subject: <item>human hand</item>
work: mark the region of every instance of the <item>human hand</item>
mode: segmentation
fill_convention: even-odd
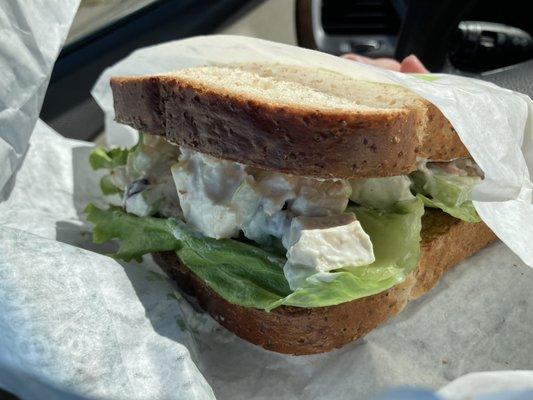
[[[406,73],[429,73],[429,72],[418,58],[413,54],[408,56],[401,61],[401,63],[391,58],[379,58],[375,59],[351,53],[342,55],[342,57],[348,59],[390,70]]]

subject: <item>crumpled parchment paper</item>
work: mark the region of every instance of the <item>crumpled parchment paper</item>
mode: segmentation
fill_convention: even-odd
[[[92,144],[64,139],[40,121],[36,124],[24,161],[15,176],[11,173],[27,147],[31,121],[37,121],[40,85],[34,84],[5,92],[2,100],[14,110],[0,116],[8,121],[0,128],[2,175],[12,182],[3,188],[0,215],[0,385],[26,399],[58,398],[161,399],[236,399],[348,398],[365,399],[392,386],[422,386],[435,389],[470,371],[532,369],[533,273],[502,243],[494,244],[449,272],[427,296],[410,304],[403,313],[357,342],[321,356],[291,357],[269,352],[238,339],[180,296],[174,287],[148,257],[141,263],[122,264],[101,254],[112,249],[91,244],[89,226],[84,222],[82,209],[88,201],[103,202],[97,186],[99,175],[89,169],[87,158]],[[123,63],[121,73],[161,72],[181,66],[197,64],[207,51],[193,42],[222,48],[234,40],[235,53],[226,49],[215,54],[244,54],[257,47],[256,56],[273,57],[261,49],[274,45],[282,58],[301,50],[244,39],[212,37],[168,44],[138,52]],[[503,148],[504,159],[518,163],[488,183],[499,189],[492,200],[505,198],[527,204],[527,157],[515,159],[518,140],[510,140]],[[500,113],[518,139],[523,133],[527,109],[515,95],[500,97],[504,107],[518,106],[515,116]],[[366,79],[404,79],[398,76],[329,57],[323,65],[363,74]],[[42,66],[19,74],[17,78],[0,76],[1,83],[37,80],[34,75],[50,73]],[[35,26],[68,18],[60,13],[34,19],[31,32],[12,29],[22,36],[43,32]],[[94,91],[102,105],[109,111],[109,93],[102,82],[114,71],[109,70]],[[20,51],[40,55],[60,39],[25,47]],[[14,1],[22,13],[5,14],[18,20],[30,14],[29,7]],[[479,122],[488,116],[472,107],[468,117]],[[461,399],[465,391],[442,393],[448,399]],[[483,153],[470,150],[484,169]],[[188,48],[187,56],[174,53],[180,45]],[[524,180],[515,181],[514,167],[518,168]],[[463,139],[470,128],[456,126]],[[308,60],[292,56],[295,62],[309,65]],[[13,6],[1,4],[0,12],[6,13]],[[19,67],[17,55],[10,67],[12,71]],[[25,110],[24,98],[31,100],[33,107]],[[2,41],[0,49],[11,48]],[[116,144],[122,140],[113,133]]]
[[[53,5],[49,2],[29,2],[22,0],[3,1],[0,7],[0,93],[2,93],[0,103],[0,128],[3,132],[0,136],[0,191],[16,170],[27,148],[28,141],[38,117],[53,65],[64,41],[80,0],[65,0]]]

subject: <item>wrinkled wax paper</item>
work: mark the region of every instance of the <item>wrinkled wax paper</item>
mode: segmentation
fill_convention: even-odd
[[[532,296],[533,272],[502,243],[494,244],[449,272],[427,296],[410,304],[403,313],[357,342],[323,355],[294,357],[269,352],[238,339],[184,299],[148,257],[141,263],[123,264],[103,255],[112,249],[91,244],[90,227],[83,219],[82,209],[88,201],[103,203],[97,183],[100,176],[89,169],[87,158],[92,145],[62,138],[40,121],[34,130],[26,156],[11,185],[4,187],[0,213],[0,385],[26,399],[58,398],[161,399],[255,399],[338,398],[365,399],[380,391],[399,385],[417,385],[436,389],[462,375],[475,371],[533,369]],[[265,49],[273,46],[281,59],[291,57],[296,62],[297,49],[246,39],[213,37],[177,42],[139,51],[116,67],[116,73],[161,72],[181,66],[205,63],[207,52],[198,43],[210,44],[212,51],[219,43],[223,51],[213,51],[220,60],[247,61],[245,55],[257,46],[256,59],[276,59],[272,52]],[[401,79],[393,75],[384,78],[381,72],[344,61],[328,57],[317,63],[334,68],[341,61],[342,68],[372,79]],[[94,91],[100,102],[108,112],[111,98],[104,82],[114,71],[109,71]],[[15,114],[0,135],[7,143],[18,134]],[[443,395],[450,399],[460,399],[465,392],[455,390]],[[480,120],[487,117],[470,109],[470,118]],[[515,187],[513,182],[496,181],[496,185]],[[29,94],[22,90],[7,95],[17,97]],[[123,139],[113,133],[111,139],[118,143]]]
[[[23,0],[1,1],[0,9],[0,131],[0,191],[18,167],[27,147],[30,135],[37,120],[48,83],[53,64],[66,37],[79,0],[64,0],[60,2],[30,2]]]

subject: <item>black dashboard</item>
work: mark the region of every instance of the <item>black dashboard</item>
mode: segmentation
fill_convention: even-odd
[[[492,0],[443,0],[439,1],[417,0],[354,0],[350,1],[328,0],[297,0],[297,28],[299,44],[306,47],[314,48],[334,54],[353,52],[373,57],[390,57],[401,59],[411,53],[416,54],[430,70],[470,74],[475,74],[519,63],[533,58],[533,9],[521,0],[496,1]]]

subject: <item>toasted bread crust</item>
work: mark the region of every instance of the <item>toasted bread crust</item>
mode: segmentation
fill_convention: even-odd
[[[163,136],[171,142],[217,157],[278,172],[325,178],[379,177],[406,174],[415,170],[417,156],[440,160],[469,156],[468,152],[447,120],[437,108],[424,101],[417,102],[417,106],[370,111],[315,110],[308,107],[288,106],[246,98],[224,90],[216,90],[200,83],[170,76],[120,77],[111,79],[116,121],[148,133]]]
[[[458,220],[436,210],[427,210],[423,220],[421,259],[418,266],[404,282],[382,293],[334,306],[314,308],[305,308],[282,306],[268,312],[232,304],[223,299],[186,268],[173,253],[154,253],[154,259],[184,290],[196,296],[201,307],[208,312],[222,325],[243,339],[269,350],[287,354],[302,355],[326,352],[344,345],[363,336],[403,309],[409,300],[418,298],[434,286],[444,272],[496,240],[494,233],[482,222],[473,224]]]
[[[419,153],[419,157],[437,161],[447,161],[459,158],[471,158],[470,154],[460,139],[456,131],[438,108],[429,102],[424,101],[425,127],[421,141],[421,145]]]

